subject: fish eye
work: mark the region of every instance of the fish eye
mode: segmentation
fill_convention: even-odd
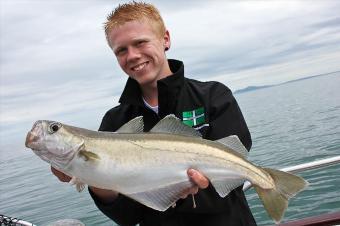
[[[49,131],[51,134],[56,132],[60,129],[61,125],[60,123],[51,123],[49,127]]]

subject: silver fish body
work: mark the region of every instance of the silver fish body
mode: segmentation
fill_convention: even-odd
[[[73,177],[76,181],[100,188],[114,190],[132,198],[145,205],[157,210],[164,211],[176,202],[180,197],[185,189],[193,186],[187,175],[187,169],[192,168],[199,170],[208,178],[220,196],[225,197],[230,191],[243,184],[246,179],[253,184],[270,216],[276,221],[280,221],[288,204],[288,199],[304,188],[308,183],[298,176],[274,170],[261,168],[246,160],[245,156],[247,151],[236,136],[232,136],[216,141],[205,140],[198,136],[197,132],[183,124],[173,116],[167,116],[148,133],[142,133],[143,125],[142,118],[137,118],[129,122],[115,133],[99,132],[78,128],[51,121],[38,121],[27,135],[26,146],[34,150],[36,154],[56,168]]]
[[[95,185],[101,188],[123,191],[128,194],[150,189],[154,187],[160,187],[169,184],[188,181],[186,170],[192,168],[199,170],[212,180],[223,179],[235,179],[237,180],[241,178],[252,181],[262,187],[267,188],[273,188],[274,184],[269,174],[255,166],[241,157],[226,151],[221,150],[222,146],[200,138],[179,136],[168,134],[151,134],[112,134],[111,138],[100,140],[90,140],[85,141],[85,150],[89,150],[97,155],[98,161],[85,161],[81,155],[75,156],[71,162],[63,169],[73,175],[91,175],[90,178],[85,177],[80,177],[86,184]]]

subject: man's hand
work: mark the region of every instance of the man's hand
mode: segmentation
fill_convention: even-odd
[[[186,170],[189,177],[197,186],[192,187],[184,191],[182,196],[180,197],[184,199],[185,198],[189,195],[193,195],[197,193],[199,189],[204,189],[208,187],[209,185],[209,180],[202,174],[198,171],[193,169]]]

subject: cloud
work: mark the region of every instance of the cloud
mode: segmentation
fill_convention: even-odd
[[[107,104],[104,109],[114,105],[113,98],[121,90],[127,77],[115,67],[115,60],[111,51],[106,45],[102,25],[106,15],[112,6],[107,3],[94,5],[76,1],[1,1],[1,7],[4,11],[1,20],[1,33],[6,35],[1,36],[0,94],[1,110],[0,121],[3,127],[43,118],[52,118],[57,115],[68,114],[69,112],[84,111],[92,107],[102,107],[103,103]]]
[[[174,16],[170,17],[170,28],[173,28],[173,36],[178,38],[173,46],[172,50],[191,66],[190,72],[200,78],[206,77],[207,73],[211,75],[225,73],[232,73],[273,64],[283,63],[296,60],[296,56],[300,57],[312,49],[318,49],[322,52],[328,51],[329,48],[338,49],[340,24],[336,25],[334,21],[337,15],[334,9],[339,8],[339,4],[334,2],[323,3],[317,0],[314,4],[305,4],[301,1],[291,1],[287,2],[277,1],[273,4],[263,1],[238,1],[240,2],[213,4],[207,5],[202,9],[189,10],[186,12],[182,11]],[[322,27],[314,28],[322,23]]]
[[[256,67],[226,74],[217,75],[209,78],[209,80],[216,80],[228,85],[233,91],[240,89],[245,88],[244,81],[249,82],[246,84],[251,84],[255,86],[278,84],[288,81],[306,77],[306,74],[310,76],[324,74],[328,71],[329,72],[339,71],[338,61],[340,54],[339,52],[332,52],[334,53],[314,54],[311,55],[307,58],[299,58],[294,61],[290,61]]]
[[[6,0],[4,6],[6,8],[1,28],[2,34],[6,34],[1,42],[1,64],[2,76],[10,77],[13,80],[29,75],[38,77],[42,74],[50,73],[56,70],[71,70],[76,67],[79,71],[75,76],[81,72],[80,68],[88,65],[90,59],[106,60],[106,64],[113,59],[105,56],[111,56],[109,50],[106,45],[102,27],[102,22],[105,17],[105,13],[108,9],[105,5],[99,4],[94,11],[86,4],[80,4],[80,2],[50,1],[46,2],[42,1],[14,1],[13,3]]]
[[[59,0],[44,1],[40,0],[28,1],[2,0],[0,4],[0,105],[0,124],[1,147],[21,138],[34,121],[42,118],[62,121],[88,128],[96,129],[104,112],[116,104],[127,77],[120,69],[111,50],[107,46],[102,26],[107,14],[118,4],[126,1],[74,1]],[[171,35],[172,44],[168,57],[184,60],[186,74],[192,78],[204,80],[219,80],[234,90],[251,85],[273,84],[298,78],[340,70],[338,62],[340,58],[340,18],[338,14],[340,7],[340,2],[334,1],[286,1],[166,1],[155,0],[151,2],[160,9]]]
[[[3,87],[1,104],[5,111],[1,113],[0,123],[3,125],[10,125],[14,123],[32,121],[40,119],[46,119],[71,112],[86,112],[94,106],[101,108],[107,106],[111,103],[113,106],[113,97],[116,93],[121,91],[124,84],[120,81],[116,81],[112,78],[100,77],[96,77],[96,80],[87,81],[82,79],[70,81],[62,84],[46,86],[41,86],[40,82],[32,82],[19,85]],[[114,101],[118,101],[116,97]]]

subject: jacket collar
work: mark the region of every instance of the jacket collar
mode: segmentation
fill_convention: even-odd
[[[183,85],[184,79],[184,66],[183,62],[176,60],[168,59],[170,69],[173,73],[173,74],[162,79],[157,81],[158,92],[159,98],[159,106],[161,106],[163,102],[167,102],[170,98],[178,96],[180,90]],[[131,78],[128,78],[127,82],[120,98],[119,102],[123,104],[130,104],[135,105],[144,106],[140,87],[137,81]]]

